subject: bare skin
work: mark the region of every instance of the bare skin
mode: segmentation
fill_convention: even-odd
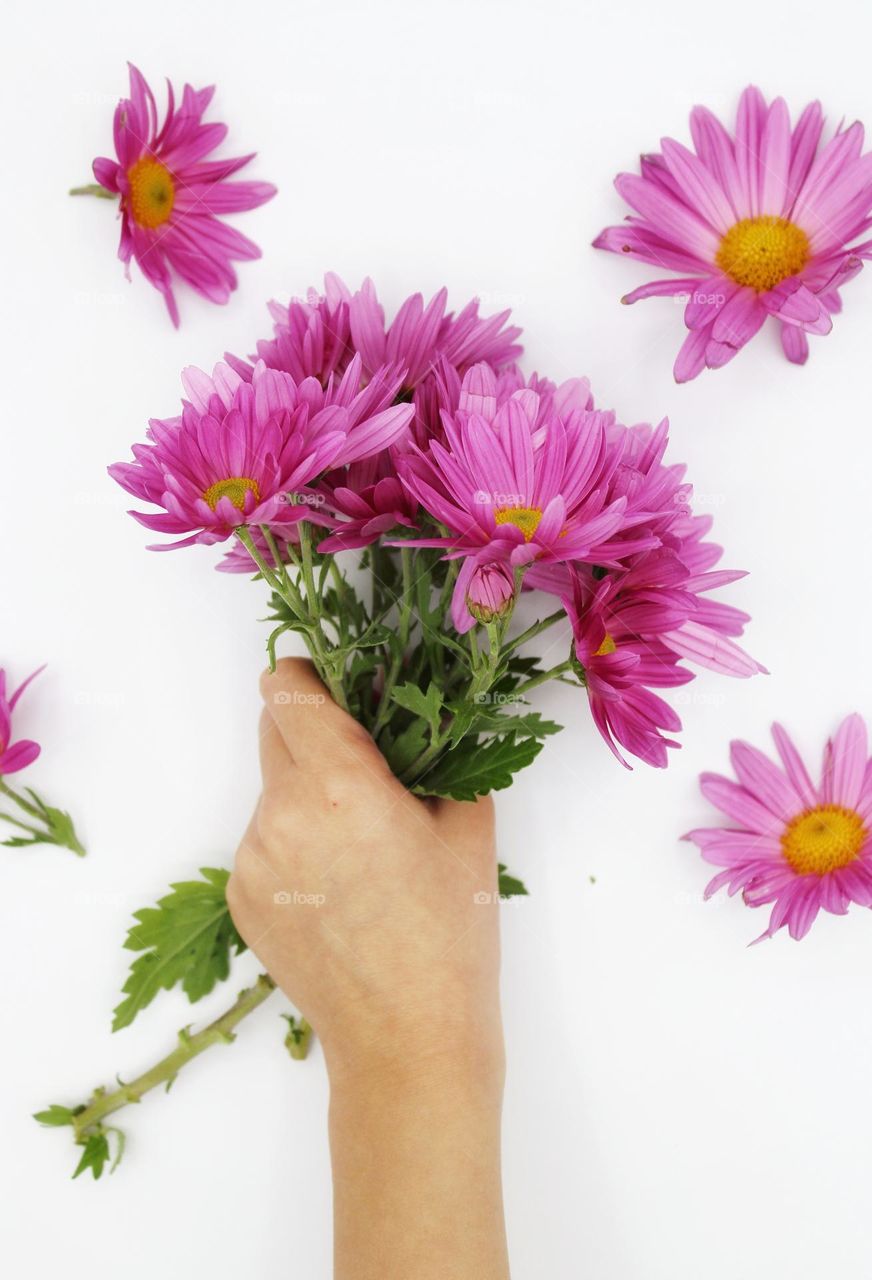
[[[227,896],[239,932],[289,998],[314,1027],[323,1046],[331,1087],[329,1126],[333,1169],[335,1280],[504,1280],[509,1276],[500,1177],[500,1129],[504,1060],[499,998],[499,932],[493,808],[489,799],[473,804],[415,799],[396,781],[368,734],[330,699],[308,661],[288,658],[260,681],[264,704],[260,733],[263,794],[237,854]]]

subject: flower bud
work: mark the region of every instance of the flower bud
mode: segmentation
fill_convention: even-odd
[[[486,624],[505,616],[511,608],[515,593],[514,577],[510,569],[504,565],[496,562],[479,565],[474,572],[467,592],[466,603],[470,613],[477,622]]]

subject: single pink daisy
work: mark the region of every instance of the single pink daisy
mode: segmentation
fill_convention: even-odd
[[[868,758],[867,726],[858,714],[847,716],[825,749],[820,783],[815,786],[794,744],[780,724],[773,726],[773,735],[781,763],[781,769],[759,750],[741,741],[731,743],[731,761],[739,783],[710,772],[699,776],[703,795],[737,825],[693,830],[686,838],[696,843],[706,861],[723,868],[707,885],[706,898],[725,886],[731,895],[741,889],[745,903],[753,907],[774,903],[768,927],[760,938],[770,937],[785,924],[794,940],[805,936],[821,909],[844,916],[851,902],[872,907],[872,762]]]
[[[346,465],[385,450],[406,430],[413,409],[407,404],[395,404],[397,381],[388,374],[379,375],[360,391],[360,361],[356,357],[340,382],[324,387],[312,377],[297,384],[290,375],[255,365],[250,383],[226,364],[217,365],[212,377],[192,367],[182,374],[187,397],[180,418],[151,421],[146,444],[133,446],[134,462],[113,464],[108,473],[128,492],[163,509],[158,513],[130,512],[144,526],[157,532],[184,535],[179,541],[152,548],[160,550],[225,540],[243,525],[291,526],[301,519],[320,521],[319,504],[310,502],[309,486],[327,468]]]
[[[594,722],[615,756],[628,768],[619,746],[656,768],[667,766],[667,749],[681,745],[663,736],[663,729],[676,734],[682,723],[674,710],[650,689],[679,687],[694,678],[694,673],[679,664],[682,658],[726,675],[746,678],[766,670],[730,638],[741,633],[749,616],[720,602],[707,600],[705,593],[743,575],[738,573],[695,574],[678,552],[665,546],[631,557],[624,569],[604,573],[584,565],[558,566],[567,575],[561,596],[573,629],[575,659],[587,691]],[[561,586],[559,578],[538,584],[553,589]]]
[[[426,452],[416,448],[397,459],[397,470],[404,485],[430,516],[448,529],[448,535],[411,540],[410,545],[442,548],[447,558],[466,558],[456,581],[452,612],[455,627],[463,634],[476,622],[466,605],[467,590],[478,565],[499,557],[510,567],[584,559],[597,563],[608,557],[607,540],[623,527],[627,502],[624,496],[607,503],[602,471],[606,454],[605,415],[574,406],[571,397],[542,422],[540,397],[528,388],[514,392],[500,404],[496,377],[488,365],[478,364],[465,375],[457,414],[443,416],[446,445],[433,438]],[[586,405],[589,393],[586,386],[581,393]],[[642,545],[655,545],[651,538]]]
[[[31,682],[45,668],[41,667],[35,671],[11,694],[7,696],[6,674],[4,669],[0,667],[0,775],[9,774],[22,770],[36,760],[40,753],[40,745],[33,740],[21,739],[16,742],[12,742],[12,714],[21,695]]]
[[[217,216],[252,209],[276,195],[276,187],[259,181],[231,182],[226,180],[254,159],[254,153],[239,158],[208,161],[204,158],[224,140],[228,127],[218,123],[204,124],[202,118],[214,94],[214,86],[199,91],[186,84],[178,109],[170,82],[165,121],[160,125],[153,92],[137,68],[130,64],[130,98],[120,100],[114,116],[114,138],[117,160],[101,157],[92,164],[99,188],[75,188],[72,194],[107,193],[120,196],[121,232],[119,255],[128,270],[133,257],[147,279],[163,295],[174,326],[179,326],[179,314],[172,287],[173,274],[211,301],[224,304],[238,284],[231,262],[259,258],[260,248]]]
[[[593,245],[681,274],[680,278],[660,279],[643,285],[621,299],[628,304],[650,296],[689,295],[684,316],[689,333],[675,362],[674,375],[680,383],[696,377],[704,367],[719,368],[733,358],[771,316],[779,322],[783,350],[790,361],[803,364],[808,356],[808,334],[829,334],[833,314],[841,309],[839,289],[857,274],[872,251],[872,240],[852,244],[872,226],[872,153],[863,154],[863,126],[857,121],[821,145],[824,120],[819,102],[808,105],[793,128],[785,101],[779,97],[768,106],[758,88],[748,87],[740,99],[734,138],[707,108],[695,107],[689,121],[695,152],[668,138],[661,141],[662,152],[641,157],[641,175],[620,174],[614,185],[635,212],[623,225],[605,228]]]

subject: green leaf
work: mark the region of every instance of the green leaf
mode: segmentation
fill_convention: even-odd
[[[131,927],[124,945],[126,949],[143,953],[133,963],[123,990],[127,997],[115,1010],[113,1030],[126,1027],[160,992],[180,984],[192,1003],[207,995],[217,983],[229,977],[231,952],[241,953],[246,947],[232,922],[226,902],[226,888],[229,872],[223,869],[201,868],[202,880],[181,882],[171,886],[172,892],[160,900],[156,906],[133,913],[137,923]]]
[[[446,708],[452,718],[447,735],[449,743],[456,744],[469,734],[496,736],[513,733],[519,738],[528,737],[543,738],[561,731],[562,726],[552,721],[544,720],[539,712],[524,712],[513,714],[501,705],[490,705],[486,698],[480,702],[456,701],[448,704]],[[519,699],[514,705],[523,706],[523,702]]]
[[[529,765],[538,754],[543,744],[532,737],[518,741],[513,733],[492,740],[482,747],[470,736],[440,759],[412,788],[417,794],[446,796],[460,800],[468,800],[509,786],[515,773]]]
[[[59,1127],[73,1124],[74,1117],[82,1108],[75,1110],[56,1104],[52,1104],[45,1110],[33,1114],[33,1119],[44,1126]]]
[[[410,682],[394,688],[391,693],[392,699],[400,706],[426,721],[434,734],[439,730],[443,701],[441,692],[435,681],[431,681],[425,694],[419,687]]]
[[[379,737],[379,745],[393,772],[398,776],[404,773],[424,751],[427,745],[427,729],[423,720],[416,719],[394,739],[387,728]]]
[[[108,1138],[105,1132],[98,1132],[88,1137],[84,1144],[84,1150],[78,1165],[73,1175],[73,1179],[77,1178],[89,1168],[95,1180],[100,1179],[106,1164],[110,1159],[110,1152]]]
[[[509,874],[505,865],[500,863],[498,866],[498,890],[501,897],[528,896],[528,892],[522,881]]]

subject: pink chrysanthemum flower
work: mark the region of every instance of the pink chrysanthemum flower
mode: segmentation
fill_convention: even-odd
[[[174,326],[180,323],[171,278],[177,276],[210,301],[225,304],[238,283],[231,262],[259,258],[258,246],[221,220],[218,215],[252,209],[268,201],[277,191],[269,183],[226,181],[254,158],[253,153],[239,158],[208,161],[204,158],[224,140],[228,128],[220,123],[204,124],[202,118],[214,94],[213,86],[199,91],[186,84],[178,109],[169,82],[167,115],[160,126],[154,95],[139,70],[130,65],[130,97],[119,102],[114,119],[114,137],[117,160],[101,157],[93,162],[94,175],[103,190],[119,195],[122,225],[119,256],[128,269],[133,257],[148,280],[163,295]]]
[[[749,744],[737,741],[731,745],[731,760],[739,783],[709,772],[700,775],[701,790],[736,826],[692,830],[687,837],[698,845],[706,861],[723,868],[706,887],[706,898],[725,886],[731,895],[741,889],[745,903],[753,907],[775,903],[763,939],[786,925],[795,940],[805,936],[821,909],[843,916],[851,903],[872,907],[872,762],[868,758],[867,732],[862,718],[856,714],[847,717],[825,748],[821,782],[815,787],[794,744],[780,725],[772,726],[781,768]]]
[[[269,367],[287,372],[300,381],[303,377],[314,377],[324,383],[332,376],[344,374],[355,353],[351,331],[349,308],[351,293],[336,273],[326,273],[323,295],[310,288],[305,299],[294,298],[286,305],[275,302],[269,303],[269,310],[274,322],[274,338],[257,342],[257,357]]]
[[[779,321],[783,351],[793,363],[804,363],[808,354],[807,334],[827,334],[840,307],[839,289],[858,272],[872,251],[872,241],[851,243],[869,229],[872,206],[872,154],[862,155],[863,127],[858,121],[822,145],[823,117],[819,102],[808,105],[793,129],[785,102],[779,98],[768,106],[759,90],[750,86],[741,96],[734,138],[708,109],[696,107],[690,116],[694,153],[671,139],[662,140],[662,152],[642,157],[640,175],[620,174],[615,187],[636,212],[624,225],[605,228],[593,245],[680,273],[682,278],[654,280],[623,297],[626,304],[652,296],[689,294],[684,321],[690,331],[677,357],[673,373],[680,383],[696,377],[704,367],[719,368],[733,358],[770,316]]]
[[[694,567],[697,530],[693,529],[683,554],[666,546],[631,557],[625,569],[603,575],[581,564],[566,569],[569,590],[561,595],[573,628],[575,656],[581,668],[595,722],[614,755],[626,765],[617,744],[656,768],[667,766],[667,748],[679,746],[660,731],[679,732],[682,723],[672,708],[649,690],[680,686],[693,678],[693,673],[679,665],[681,658],[728,676],[749,677],[766,670],[730,638],[741,633],[749,616],[732,607],[707,598],[706,593],[745,575],[737,572],[695,572]]]
[[[287,306],[274,302],[269,307],[274,323],[274,338],[258,342],[256,356],[268,366],[291,373],[294,377],[313,376],[324,382],[332,375],[343,373],[356,352],[361,357],[364,380],[374,376],[386,363],[402,371],[401,397],[415,404],[415,437],[423,444],[432,429],[439,431],[439,410],[447,405],[445,386],[437,387],[437,379],[458,378],[475,363],[485,361],[496,370],[507,369],[523,350],[517,342],[521,329],[507,325],[509,310],[486,318],[478,314],[478,300],[472,300],[458,313],[446,312],[447,290],[443,287],[426,305],[420,292],[404,300],[391,324],[387,324],[372,281],[368,277],[354,294],[334,272],[326,274],[323,295],[310,289],[305,300],[293,299]],[[245,377],[246,363],[228,354],[227,361]]]
[[[157,532],[186,535],[179,541],[154,548],[160,549],[226,540],[242,525],[291,526],[302,518],[318,522],[319,506],[309,501],[308,486],[327,468],[346,465],[384,450],[406,430],[412,410],[408,404],[395,404],[397,381],[386,371],[360,390],[360,366],[356,357],[340,382],[324,388],[312,377],[298,384],[289,375],[256,365],[249,383],[227,365],[218,364],[211,378],[196,368],[186,370],[182,378],[187,395],[180,418],[151,421],[148,444],[134,446],[134,463],[118,463],[108,469],[115,480],[136,497],[163,508],[160,513],[130,512],[146,527]]]
[[[401,305],[393,321],[388,326],[371,279],[367,278],[349,303],[351,333],[355,348],[362,355],[365,371],[373,373],[386,362],[405,368],[404,386],[407,392],[413,390],[444,360],[462,372],[481,361],[497,369],[513,362],[523,351],[516,342],[522,330],[513,326],[506,327],[509,309],[488,318],[479,317],[477,300],[470,301],[457,315],[446,311],[447,291],[443,286],[425,306],[421,293],[412,295]]]
[[[0,668],[0,775],[9,774],[20,771],[35,761],[40,753],[40,745],[33,740],[21,739],[16,742],[12,742],[12,714],[22,694],[31,682],[44,668],[41,667],[35,671],[11,694],[7,694],[6,675],[4,668]]]
[[[598,563],[609,556],[608,539],[623,527],[626,497],[607,502],[601,473],[606,456],[605,415],[573,406],[572,395],[542,423],[540,397],[529,388],[515,392],[499,404],[496,378],[489,366],[480,363],[465,375],[457,414],[443,416],[446,445],[433,438],[426,453],[418,448],[396,461],[401,480],[432,518],[448,528],[448,536],[412,540],[411,545],[443,548],[447,558],[465,557],[454,590],[452,618],[461,634],[475,625],[465,601],[477,565],[499,558],[513,567],[539,563],[586,560]],[[588,404],[589,390],[573,389]]]
[[[329,472],[317,487],[317,496],[324,501],[325,510],[333,519],[333,531],[318,547],[319,552],[334,552],[361,548],[371,544],[384,534],[400,527],[415,528],[418,504],[400,481],[395,472],[392,451],[388,450],[379,455],[351,465],[348,469]]]

